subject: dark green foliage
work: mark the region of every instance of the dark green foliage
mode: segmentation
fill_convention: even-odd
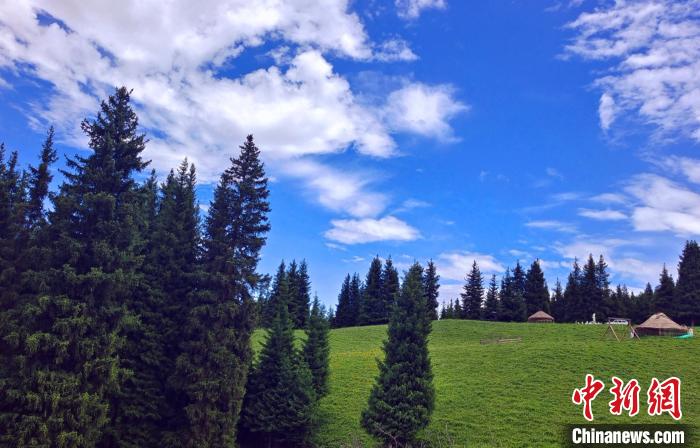
[[[599,313],[602,308],[602,302],[599,294],[597,268],[592,256],[590,254],[588,260],[584,266],[580,282],[580,306],[579,315],[582,320],[587,321],[591,320],[594,313]],[[600,313],[596,317],[600,319]]]
[[[232,159],[232,166],[222,175],[209,210],[204,241],[204,253],[196,291],[191,295],[180,354],[177,360],[173,384],[177,389],[183,391],[187,424],[182,430],[181,444],[187,447],[216,447],[234,445],[236,438],[236,426],[244,393],[247,373],[251,357],[250,336],[255,324],[255,306],[252,295],[260,278],[256,271],[260,251],[265,241],[265,235],[269,228],[267,217],[269,209],[267,183],[258,149],[249,135],[237,158]]]
[[[557,277],[555,285],[554,293],[553,293],[550,307],[552,316],[555,318],[555,321],[564,322],[566,321],[565,316],[565,311],[566,305],[564,297],[564,294],[561,283]]]
[[[296,277],[289,276],[295,287],[292,288],[293,294],[290,300],[290,313],[293,319],[295,328],[306,328],[310,309],[310,281],[308,273],[308,267],[306,261],[302,259]]]
[[[532,264],[527,272],[525,281],[524,296],[526,307],[526,314],[529,316],[540,310],[550,313],[549,292],[539,260],[535,260]]]
[[[34,227],[45,223],[45,217],[44,202],[48,196],[50,184],[53,178],[49,168],[57,159],[56,151],[53,147],[54,132],[54,128],[50,127],[40,155],[40,164],[36,167],[29,167],[29,194],[26,212],[27,225]]]
[[[484,291],[483,284],[483,277],[475,260],[467,277],[464,287],[464,291],[461,295],[462,299],[462,317],[466,319],[471,319],[476,320],[481,318],[483,295]]]
[[[431,259],[427,264],[424,276],[424,287],[426,294],[426,309],[430,319],[435,321],[437,318],[438,299],[439,291],[439,281],[440,277],[437,272],[434,262]],[[398,280],[397,282],[397,290],[398,288]]]
[[[700,322],[700,247],[695,240],[687,241],[683,250],[678,267],[678,278],[676,286],[676,298],[678,309],[677,316],[672,317],[686,324],[691,324]]]
[[[362,300],[360,325],[373,325],[387,323],[389,310],[385,301],[382,277],[382,263],[378,256],[372,259],[365,281]]]
[[[518,262],[513,273],[519,276],[511,275],[510,269],[507,269],[501,281],[501,286],[499,295],[501,307],[500,306],[501,314],[498,320],[505,321],[511,321],[520,322],[526,320],[526,310],[523,296],[524,288],[524,274]]]
[[[16,415],[16,445],[94,446],[103,437],[111,438],[113,425],[121,410],[132,407],[133,403],[125,401],[111,407],[109,401],[120,391],[119,387],[130,374],[120,362],[119,352],[124,346],[123,329],[138,325],[129,303],[143,285],[142,263],[143,239],[140,219],[140,191],[132,176],[148,165],[139,157],[144,148],[144,136],[138,133],[138,119],[129,104],[129,92],[121,87],[104,103],[94,120],[85,120],[82,125],[93,151],[88,157],[78,156],[67,161],[68,170],[63,172],[65,179],[53,201],[53,210],[49,215],[50,226],[39,237],[51,242],[51,251],[41,261],[46,263],[41,272],[28,273],[35,285],[33,298],[22,305],[20,315],[24,330],[16,343],[22,369],[16,372],[23,389],[12,408]],[[32,193],[34,221],[43,213],[39,205],[46,190],[43,186]],[[49,173],[40,166],[32,175],[34,185],[49,185]],[[47,162],[54,159],[48,138],[41,156]]]
[[[357,273],[352,276],[349,287],[349,294],[350,312],[353,317],[353,325],[360,325],[363,320],[362,313],[363,305],[362,303],[364,295],[362,281]]]
[[[253,368],[249,376],[241,420],[242,437],[254,446],[291,445],[303,444],[310,434],[316,399],[311,371],[300,353],[295,348],[292,324],[287,307],[278,302],[277,311],[269,330],[257,363]]]
[[[574,260],[573,268],[568,277],[566,287],[564,293],[564,305],[562,315],[562,319],[567,322],[587,321],[589,316],[587,317],[583,308],[583,303],[581,285],[581,271],[577,260]]]
[[[272,287],[269,298],[263,310],[263,315],[262,320],[263,326],[268,327],[270,326],[274,317],[278,304],[284,302],[286,306],[289,295],[289,285],[286,267],[284,261],[281,261],[277,271],[273,278]]]
[[[353,314],[350,289],[351,283],[351,278],[349,274],[345,278],[338,297],[338,304],[333,325],[337,328],[346,327],[355,325],[355,315]]]
[[[498,296],[498,288],[496,279],[496,275],[492,275],[486,295],[486,299],[484,303],[483,317],[485,320],[496,321],[501,314],[499,297]]]
[[[387,320],[393,306],[400,291],[399,275],[397,270],[394,266],[391,257],[386,260],[382,274],[382,295],[384,304],[387,314]]]
[[[664,264],[659,280],[659,284],[654,291],[654,309],[658,312],[663,312],[670,316],[674,316],[678,315],[679,308],[676,302],[675,285],[674,281],[668,272]]]
[[[304,358],[311,372],[313,385],[317,399],[327,395],[328,389],[329,359],[329,324],[317,298],[315,296],[309,319],[309,323],[307,333],[307,339],[304,346]]]
[[[362,414],[361,424],[369,433],[383,441],[386,445],[395,447],[408,445],[413,442],[417,433],[428,425],[434,405],[434,389],[432,383],[432,373],[427,344],[427,339],[432,325],[425,312],[425,292],[423,288],[423,270],[417,262],[409,270],[404,279],[399,297],[391,315],[388,331],[388,338],[383,347],[385,358],[379,362],[379,375],[370,395],[367,408]]]

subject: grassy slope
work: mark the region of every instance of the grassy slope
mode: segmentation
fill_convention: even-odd
[[[570,398],[574,388],[581,387],[586,373],[592,373],[606,383],[606,389],[593,404],[595,423],[671,423],[671,417],[650,417],[646,415],[646,390],[652,377],[663,379],[675,375],[682,379],[683,423],[697,425],[700,421],[700,367],[699,363],[700,345],[698,339],[649,338],[619,343],[601,338],[606,327],[565,324],[518,324],[449,320],[434,323],[430,346],[436,392],[436,406],[431,425],[424,437],[433,441],[448,432],[457,446],[519,447],[524,446],[559,446],[561,438],[561,425],[568,423],[585,423],[580,408],[572,404]],[[334,329],[331,334],[331,365],[330,394],[321,401],[322,424],[319,435],[319,446],[336,447],[357,440],[372,444],[359,425],[359,415],[364,407],[377,371],[376,358],[381,356],[381,345],[386,333],[386,326]],[[640,398],[642,409],[637,417],[613,417],[608,411],[610,379],[614,374],[625,380],[637,377],[642,387]],[[522,343],[481,345],[479,340],[498,336],[522,336]],[[263,335],[256,332],[255,341],[259,345]]]

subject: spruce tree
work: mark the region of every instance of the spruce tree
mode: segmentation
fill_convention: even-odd
[[[352,326],[355,324],[351,301],[351,294],[350,290],[351,286],[351,278],[348,273],[345,278],[341,287],[341,290],[338,297],[338,303],[335,315],[334,327],[339,328]]]
[[[189,312],[190,298],[196,288],[200,242],[198,206],[196,200],[196,169],[185,159],[180,165],[177,172],[171,171],[166,180],[160,187],[150,228],[145,270],[149,286],[148,295],[143,301],[142,320],[152,328],[152,333],[141,341],[135,340],[136,348],[144,358],[140,361],[143,373],[139,384],[147,384],[149,380],[161,389],[162,402],[151,402],[151,406],[160,410],[160,421],[156,423],[162,433],[161,439],[167,446],[179,444],[177,431],[188,423],[184,410],[183,391],[175,387],[171,376],[175,370],[175,362],[180,354],[182,339],[182,330]],[[144,437],[157,435],[157,430],[144,427]]]
[[[464,291],[461,295],[462,299],[462,308],[463,318],[468,319],[477,320],[481,318],[483,297],[484,290],[483,285],[483,277],[479,269],[476,261],[474,261],[470,272],[467,277],[464,287]]]
[[[600,314],[600,321],[603,321],[609,317],[619,316],[621,313],[617,301],[612,298],[609,281],[609,274],[607,271],[608,266],[604,259],[603,255],[600,255],[596,267],[596,284],[597,290],[596,299],[599,304],[597,309]]]
[[[364,296],[363,285],[358,274],[356,272],[352,277],[350,284],[349,293],[350,313],[352,317],[352,325],[362,325],[366,320],[363,315],[363,311],[365,307],[363,303]]]
[[[673,279],[664,265],[659,279],[659,284],[654,291],[654,309],[657,311],[663,312],[670,316],[678,316],[678,306],[676,303],[675,284]]]
[[[282,260],[273,279],[270,296],[263,311],[262,322],[264,327],[269,327],[271,324],[279,302],[287,304],[289,300],[289,281],[287,275],[287,271],[284,260]]]
[[[438,316],[437,316],[439,289],[439,281],[440,277],[437,273],[435,265],[432,259],[427,264],[424,277],[424,288],[426,292],[426,304],[427,308],[426,310],[431,320],[436,320]]]
[[[295,303],[295,313],[293,317],[295,328],[306,328],[309,317],[310,309],[310,290],[311,286],[308,271],[308,266],[306,260],[302,260],[299,266],[298,273],[296,277],[296,286],[294,289],[294,295],[291,300]]]
[[[392,313],[388,329],[388,338],[383,347],[385,358],[379,364],[379,375],[370,395],[367,408],[363,411],[361,419],[362,426],[372,435],[382,440],[387,446],[405,446],[413,442],[417,433],[428,425],[434,406],[434,389],[432,383],[432,373],[428,350],[428,338],[431,328],[431,323],[425,312],[425,292],[423,288],[423,268],[416,262],[409,270],[404,279],[399,297]]]
[[[306,441],[310,434],[316,399],[311,371],[302,356],[295,347],[292,321],[285,303],[278,303],[276,312],[257,361],[249,375],[240,425],[242,430],[242,438],[246,441],[252,442],[254,446],[299,445]]]
[[[700,321],[700,247],[696,241],[691,240],[686,242],[685,246],[682,253],[678,267],[678,278],[676,286],[676,301],[678,309],[677,316],[673,317],[686,324],[694,324]]]
[[[550,308],[553,316],[557,321],[564,322],[566,321],[565,316],[565,307],[564,294],[563,289],[561,283],[557,277],[554,291],[551,302]]]
[[[584,306],[581,287],[581,271],[577,260],[575,259],[573,264],[573,268],[568,277],[564,293],[564,307],[562,307],[563,317],[566,322],[584,322],[588,320]]]
[[[580,284],[580,302],[581,306],[580,311],[580,318],[585,321],[591,320],[594,313],[599,321],[601,317],[602,304],[598,282],[597,267],[592,255],[590,255],[583,269]]]
[[[96,445],[103,437],[112,437],[113,424],[120,412],[133,406],[134,402],[109,403],[130,375],[125,366],[123,329],[128,325],[138,325],[132,302],[143,285],[142,262],[143,241],[140,234],[140,191],[133,177],[148,165],[140,157],[146,140],[138,130],[138,120],[130,105],[130,91],[121,87],[101,105],[101,109],[94,119],[83,121],[82,125],[93,153],[68,159],[59,193],[53,197],[53,206],[45,236],[52,248],[46,255],[47,269],[37,284],[35,298],[21,312],[25,334],[21,346],[24,377],[24,395],[28,400],[14,407],[25,430],[13,441],[18,445],[57,446],[71,447]],[[36,189],[34,211],[45,192]],[[38,169],[35,175],[48,185],[47,177]]]
[[[501,312],[500,309],[500,304],[498,296],[498,287],[497,285],[496,276],[492,275],[486,295],[486,299],[484,303],[483,318],[486,320],[494,321],[498,320]]]
[[[550,313],[549,298],[549,292],[539,260],[535,260],[532,264],[527,272],[525,282],[524,298],[526,306],[526,314],[529,316],[540,310]]]
[[[500,291],[501,315],[499,320],[506,321],[522,322],[526,320],[526,309],[524,300],[525,274],[518,262],[512,274],[509,268],[502,279]]]
[[[309,319],[309,323],[307,331],[307,339],[304,346],[304,358],[311,372],[313,385],[317,399],[325,396],[328,392],[329,358],[330,351],[329,342],[329,324],[317,297],[315,296]]]
[[[634,301],[636,310],[636,315],[632,317],[636,322],[640,323],[647,319],[651,314],[655,312],[654,305],[654,293],[651,284],[647,283],[644,292],[638,295]]]
[[[259,258],[269,227],[267,215],[269,211],[267,182],[259,150],[254,144],[252,136],[248,136],[237,157],[231,159],[232,166],[224,172],[215,190],[206,224],[201,269],[198,274],[198,287],[191,296],[180,355],[177,360],[173,384],[183,392],[188,423],[181,431],[181,444],[187,447],[213,447],[234,445],[236,438],[236,428],[245,388],[245,382],[251,358],[250,337],[255,325],[255,308],[253,294],[261,277],[256,271]]]
[[[361,325],[372,325],[383,324],[388,321],[388,310],[383,296],[382,263],[380,259],[377,255],[372,261],[366,277],[361,311],[362,318]]]
[[[384,304],[383,305],[387,314],[387,323],[388,321],[388,317],[400,291],[400,284],[398,271],[394,266],[390,256],[385,262],[382,274],[382,296]]]

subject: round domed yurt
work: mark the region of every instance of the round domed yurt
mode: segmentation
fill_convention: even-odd
[[[659,312],[651,316],[644,322],[635,328],[639,335],[658,336],[674,336],[686,334],[688,333],[688,327],[680,325],[669,318],[666,314]]]
[[[552,323],[554,322],[554,318],[552,316],[541,310],[539,311],[538,311],[533,314],[527,319],[529,323]]]

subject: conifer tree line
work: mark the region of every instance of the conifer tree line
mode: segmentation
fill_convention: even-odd
[[[653,288],[648,282],[644,291],[638,295],[629,291],[625,285],[610,286],[608,266],[602,254],[596,261],[591,254],[582,268],[575,259],[564,288],[558,278],[551,294],[538,259],[525,271],[518,261],[514,269],[507,268],[499,284],[493,274],[487,284],[475,260],[466,277],[464,287],[459,299],[443,302],[440,312],[440,319],[472,319],[521,322],[540,309],[550,314],[559,322],[588,322],[595,313],[597,321],[604,321],[610,317],[626,317],[639,324],[655,312],[664,312],[679,323],[691,324],[700,321],[700,248],[695,240],[686,241],[678,266],[678,280],[674,281],[664,264],[657,286]]]
[[[270,327],[274,318],[279,303],[284,303],[287,307],[294,328],[301,329],[306,328],[309,322],[310,304],[311,306],[310,293],[311,287],[307,264],[304,259],[298,265],[295,259],[287,267],[284,261],[281,262],[276,273],[273,278],[271,288],[259,301],[261,325],[265,327]]]
[[[195,191],[197,183],[195,166],[185,160],[160,183],[142,155],[147,143],[130,102],[130,91],[122,86],[101,103],[99,113],[81,123],[92,153],[67,158],[58,190],[51,191],[56,157],[53,128],[48,132],[36,165],[21,170],[16,152],[9,154],[0,144],[0,446],[27,447],[233,447],[242,431],[273,441],[282,431],[305,438],[317,398],[327,393],[328,322],[317,300],[309,312],[307,264],[294,265],[292,290],[300,302],[282,302],[273,316],[267,342],[257,362],[252,359],[251,338],[257,315],[254,295],[264,283],[256,268],[270,227],[267,179],[257,146],[250,135],[234,153],[229,167],[221,174],[206,217],[200,217]],[[269,371],[290,386],[275,399],[294,403],[270,419],[256,412],[265,398],[255,393]],[[307,327],[307,341],[301,351],[286,341],[294,325]]]
[[[394,266],[390,256],[382,263],[381,257],[375,256],[363,281],[357,273],[352,275],[348,274],[343,281],[338,298],[338,303],[331,320],[332,326],[336,328],[389,323],[392,310],[399,295],[401,286],[398,270]],[[422,291],[425,295],[425,310],[430,319],[434,320],[438,319],[439,276],[435,265],[431,259],[427,264],[425,271],[421,268],[423,287]]]

